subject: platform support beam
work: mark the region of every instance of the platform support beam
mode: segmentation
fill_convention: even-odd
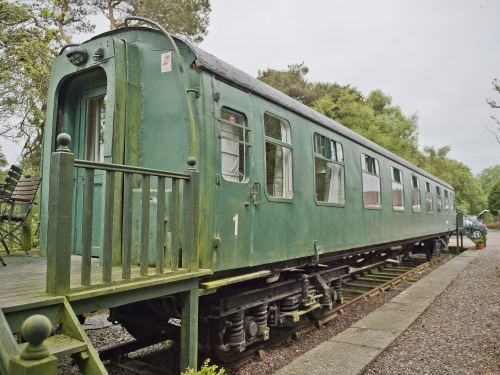
[[[185,371],[188,368],[197,369],[198,333],[198,280],[193,278],[191,288],[187,291],[182,293],[181,332],[180,355],[180,368],[181,372]]]

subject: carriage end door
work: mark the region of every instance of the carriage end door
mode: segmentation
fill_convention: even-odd
[[[247,265],[250,260],[252,242],[253,209],[251,192],[253,184],[252,129],[251,98],[249,93],[245,92],[214,79],[215,110],[218,151],[217,198],[217,215],[215,233],[220,242],[217,247],[215,263],[217,269]]]
[[[77,119],[77,126],[75,130],[75,158],[101,163],[104,162],[104,122],[106,106],[105,102],[106,88],[106,84],[81,91],[79,102],[79,110],[76,115]],[[92,256],[99,256],[100,250],[102,207],[103,172],[96,169],[94,177],[94,192],[92,212],[93,212],[92,229]],[[82,254],[82,223],[84,179],[84,170],[77,168],[75,186],[75,214],[74,221],[75,225],[74,236],[74,250],[76,254]]]

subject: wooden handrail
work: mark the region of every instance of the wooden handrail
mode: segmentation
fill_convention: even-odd
[[[116,164],[108,163],[101,163],[78,159],[74,159],[74,166],[89,169],[97,169],[107,171],[124,172],[154,176],[164,177],[171,178],[182,179],[186,180],[190,178],[190,174],[183,173],[171,172],[162,170],[139,167],[133,166]]]

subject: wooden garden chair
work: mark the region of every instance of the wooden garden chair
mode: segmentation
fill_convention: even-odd
[[[3,202],[9,199],[18,182],[22,175],[22,170],[18,166],[12,165],[7,173],[4,183],[0,184],[0,203],[3,208]]]
[[[9,249],[6,242],[7,239],[17,244],[28,254],[27,250],[21,240],[20,234],[15,233],[25,225],[32,207],[35,203],[35,197],[41,181],[41,177],[20,177],[15,187],[9,197],[2,197],[2,211],[0,215],[0,241],[9,254]],[[6,265],[0,256],[0,261],[4,266]]]
[[[4,182],[0,184],[0,214],[3,213],[4,209],[14,190],[22,174],[22,169],[12,164],[7,174]],[[3,247],[7,248],[5,241],[2,241]],[[0,257],[0,262],[5,265],[1,256]]]

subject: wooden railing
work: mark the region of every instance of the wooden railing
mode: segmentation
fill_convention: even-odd
[[[188,159],[188,167],[186,173],[178,173],[121,165],[76,160],[68,148],[70,140],[68,135],[62,134],[58,136],[59,149],[52,154],[50,171],[47,254],[47,293],[51,295],[64,295],[70,291],[72,220],[73,215],[74,167],[83,169],[84,177],[82,227],[81,288],[93,285],[91,260],[94,186],[95,171],[103,171],[103,201],[102,240],[100,246],[102,275],[99,281],[100,285],[118,281],[115,274],[112,281],[113,262],[113,229],[116,219],[114,211],[115,181],[123,182],[123,200],[121,220],[121,275],[118,282],[132,279],[132,240],[131,236],[133,229],[132,205],[133,199],[133,181],[140,179],[141,198],[140,217],[140,241],[137,253],[137,259],[140,266],[139,278],[154,277],[180,272],[198,272],[199,175],[195,168],[196,161],[193,157]],[[151,276],[148,263],[149,253],[149,229],[154,226],[156,230],[156,261],[154,272]],[[170,236],[171,245],[165,254],[166,235],[165,231],[166,207],[165,196],[167,179],[171,188],[171,196],[169,208]],[[157,212],[155,224],[149,223],[151,188],[151,177],[157,181]],[[117,177],[122,175],[123,179]]]

